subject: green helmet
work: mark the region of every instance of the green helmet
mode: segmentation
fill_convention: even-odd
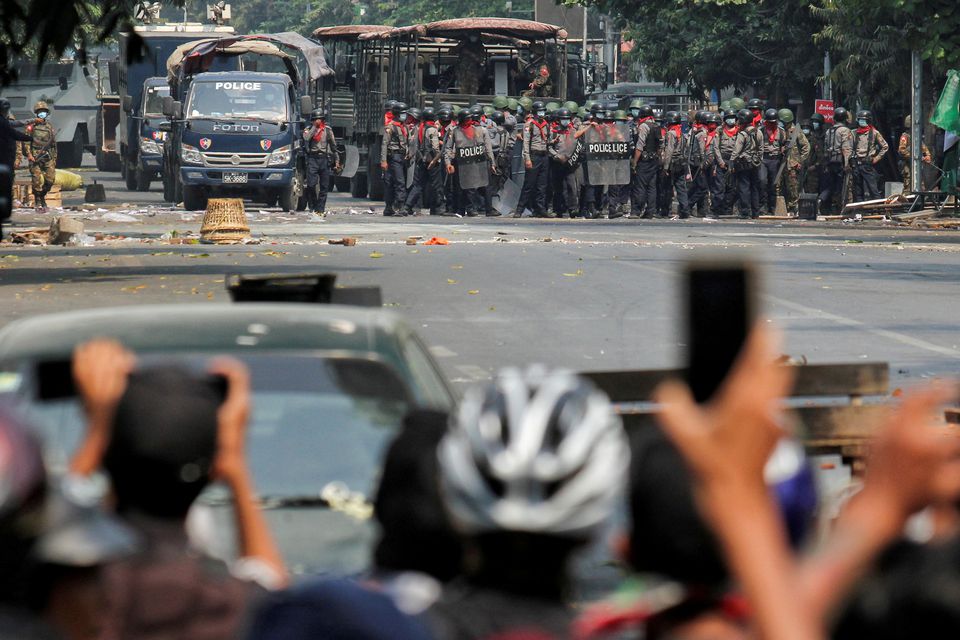
[[[588,111],[586,107],[580,107],[577,111],[577,116],[582,119],[586,117],[588,115]]]
[[[630,117],[625,110],[616,110],[614,116],[615,120],[620,121],[626,121],[630,120]]]
[[[574,101],[568,101],[563,104],[563,108],[568,109],[571,113],[575,113],[579,109],[579,105]]]
[[[593,100],[587,100],[584,104],[584,108],[590,112],[591,108],[597,101]]]
[[[460,106],[458,105],[453,105],[453,115],[456,116],[462,110]]]
[[[495,96],[492,102],[492,107],[497,110],[502,110],[508,107],[508,98],[504,96],[499,96]]]
[[[719,108],[719,112],[725,112],[731,108],[730,100],[725,100],[720,103]]]
[[[794,122],[794,114],[789,108],[783,108],[778,111],[778,119],[785,124],[789,124]]]
[[[506,109],[512,112],[516,112],[519,105],[518,101],[513,98],[509,98],[506,102]]]
[[[485,106],[484,105],[483,110],[484,115],[489,116],[493,114],[495,110],[492,106]]]
[[[643,101],[639,99],[635,99],[630,102],[629,107],[631,109],[638,109],[643,106]]]
[[[746,104],[742,98],[736,97],[729,100],[729,108],[738,111],[744,109],[746,106]]]
[[[530,111],[532,107],[533,103],[532,99],[528,97],[523,97],[518,100],[519,105],[523,107],[525,111]]]
[[[551,101],[546,104],[546,109],[548,113],[552,113],[560,109],[561,105],[555,101]]]

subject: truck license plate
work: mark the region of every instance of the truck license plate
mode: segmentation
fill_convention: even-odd
[[[223,183],[230,184],[244,184],[248,182],[248,174],[244,173],[223,173]]]

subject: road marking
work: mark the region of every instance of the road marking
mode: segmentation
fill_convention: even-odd
[[[458,355],[457,353],[444,346],[440,345],[435,345],[430,347],[430,352],[436,357],[441,358],[454,357]]]
[[[457,365],[456,369],[465,375],[470,380],[477,381],[490,379],[491,375],[487,370],[475,365]]]

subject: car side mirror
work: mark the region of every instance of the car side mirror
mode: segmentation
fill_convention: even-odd
[[[302,116],[305,117],[313,110],[313,105],[312,98],[307,95],[300,97],[300,111]]]
[[[162,132],[170,132],[172,128],[170,122],[165,121],[158,124],[157,129]]]
[[[129,113],[132,111],[132,96],[128,95],[124,95],[122,99],[122,108],[124,112]]]
[[[165,96],[162,101],[162,106],[161,110],[163,114],[168,117],[173,117],[173,111],[174,99],[170,96]]]

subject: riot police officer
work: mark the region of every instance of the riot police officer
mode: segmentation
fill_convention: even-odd
[[[771,214],[775,213],[777,194],[777,178],[780,173],[780,166],[784,159],[784,153],[786,145],[786,134],[779,124],[778,110],[771,108],[765,111],[763,118],[763,126],[760,130],[762,155],[759,177],[760,209],[762,213]]]
[[[659,158],[662,140],[660,125],[655,121],[652,108],[645,104],[639,104],[635,107],[631,103],[631,112],[636,111],[634,135],[634,152],[632,164],[631,189],[631,213],[632,217],[653,218],[656,212],[657,202],[657,189],[659,169]]]
[[[437,122],[437,115],[433,109],[428,107],[419,114],[419,122],[411,131],[411,147],[413,151],[414,172],[412,184],[407,196],[407,215],[413,215],[420,204],[429,209],[431,215],[441,215],[444,198],[441,163],[442,159],[442,147],[440,126]]]
[[[31,139],[26,148],[32,179],[32,188],[35,204],[35,209],[41,212],[47,212],[45,197],[55,184],[57,151],[56,142],[56,132],[49,119],[50,109],[45,101],[38,101],[34,106],[35,121],[27,126],[27,133]]]
[[[533,113],[524,124],[522,135],[523,155],[525,174],[520,200],[513,217],[520,218],[525,208],[531,209],[535,217],[546,217],[547,183],[549,124],[546,120],[546,107],[543,102],[537,101],[531,105]]]
[[[733,204],[736,198],[737,192],[731,160],[735,147],[739,130],[737,113],[729,108],[723,115],[723,124],[713,141],[712,149],[713,167],[711,182],[711,190],[712,212],[716,215],[729,215],[732,211]]]
[[[461,110],[458,115],[458,126],[450,132],[445,152],[446,170],[449,175],[457,177],[460,184],[461,196],[461,208],[468,216],[473,217],[486,208],[483,191],[489,182],[489,170],[496,167],[490,141],[484,127],[475,120],[468,110]]]
[[[406,198],[406,171],[408,152],[408,137],[407,128],[403,121],[407,111],[407,105],[396,101],[391,107],[390,112],[392,117],[385,125],[381,147],[381,160],[380,167],[383,172],[385,205],[384,210],[384,216],[403,215]]]
[[[341,165],[334,134],[331,128],[326,125],[327,116],[323,109],[314,109],[311,115],[312,124],[302,132],[306,154],[306,196],[308,208],[315,213],[324,215],[328,191],[332,177],[331,164],[333,164],[333,172],[339,172]]]
[[[690,177],[688,185],[688,199],[691,214],[696,207],[698,217],[709,217],[709,193],[707,171],[707,121],[710,115],[704,111],[696,111],[693,125],[687,133],[685,143],[688,162],[688,169],[687,173]]]
[[[554,167],[552,174],[554,181],[552,187],[558,193],[555,210],[558,215],[565,218],[577,216],[579,211],[579,198],[581,187],[580,168],[575,155],[577,148],[576,129],[572,121],[572,113],[568,108],[564,107],[559,110],[557,126],[553,129],[549,145],[549,154]]]
[[[667,127],[662,164],[662,171],[676,195],[678,204],[678,212],[680,219],[689,218],[688,181],[690,177],[684,137],[682,131],[682,115],[678,112],[672,111],[667,114]],[[665,196],[664,209],[668,214],[671,209],[671,198],[669,194]]]
[[[857,127],[853,132],[853,140],[852,144],[853,152],[851,159],[854,197],[855,202],[880,198],[879,182],[879,175],[875,167],[889,151],[888,144],[880,132],[873,127],[873,117],[871,111],[863,109],[857,112]]]
[[[821,211],[830,207],[832,203],[832,198],[839,196],[841,210],[847,196],[846,191],[845,176],[850,172],[850,163],[853,151],[853,134],[847,126],[848,111],[842,106],[834,109],[834,124],[824,135],[823,150],[825,167],[820,176],[820,193],[818,199],[818,207]]]
[[[739,216],[743,218],[759,216],[759,210],[754,208],[755,204],[754,195],[760,151],[757,147],[757,141],[752,124],[754,117],[753,113],[748,109],[741,109],[737,114],[738,128],[733,149],[728,164],[733,170],[736,183],[736,200],[739,210]]]

